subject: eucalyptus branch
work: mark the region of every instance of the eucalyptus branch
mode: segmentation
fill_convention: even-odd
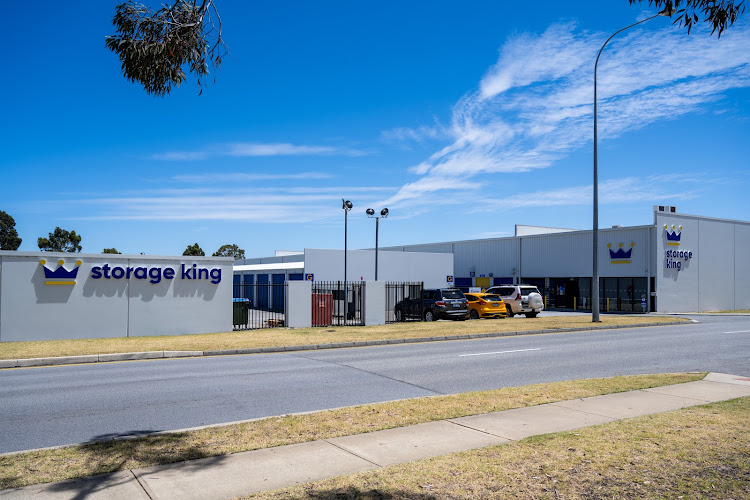
[[[228,53],[228,49],[222,38],[221,19],[213,0],[202,0],[199,7],[196,0],[173,0],[173,4],[154,11],[131,0],[116,6],[113,22],[117,34],[105,38],[105,45],[119,56],[123,74],[128,80],[140,83],[149,94],[161,96],[169,94],[173,86],[179,86],[186,78],[185,70],[195,74],[201,92],[206,77],[211,70],[219,67],[223,59]]]
[[[711,35],[717,33],[717,38],[728,28],[745,12],[744,0],[648,0],[648,4],[659,10],[678,14],[672,23],[686,28],[690,32],[694,24],[701,20],[712,25]],[[628,0],[630,4],[640,3],[645,0]]]

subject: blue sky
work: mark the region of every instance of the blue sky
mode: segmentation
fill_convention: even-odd
[[[104,47],[104,37],[110,33],[115,1],[80,1],[72,9],[44,0],[34,3],[12,2],[5,6],[6,26],[0,35],[4,49],[0,208],[15,217],[24,251],[37,250],[36,240],[59,226],[83,235],[83,252],[98,253],[107,246],[128,253],[175,255],[197,241],[208,255],[224,243],[237,243],[250,257],[306,248],[344,248],[342,196],[354,202],[348,225],[349,248],[374,247],[375,226],[364,209],[389,207],[391,216],[380,224],[380,246],[513,235],[514,223],[587,229],[592,227],[593,63],[600,46],[612,32],[654,13],[646,4],[630,6],[626,0],[528,3],[487,1],[255,2],[216,0],[230,54],[202,96],[191,79],[166,98],[152,97],[122,77],[116,56]],[[600,226],[651,224],[653,204],[672,204],[685,213],[750,221],[747,195],[750,179],[750,14],[718,38],[702,27],[689,34],[661,17],[615,36],[601,57],[598,76],[599,111]]]

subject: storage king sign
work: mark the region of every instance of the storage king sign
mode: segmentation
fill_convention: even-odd
[[[185,280],[207,280],[213,284],[217,284],[221,282],[222,272],[221,268],[211,268],[199,267],[194,262],[191,266],[182,263],[178,271],[171,267],[151,266],[152,267],[140,266],[136,267],[124,266],[116,266],[112,267],[108,264],[92,267],[90,277],[95,280],[104,279],[128,279],[147,280],[152,284],[157,284],[164,280],[180,279]]]
[[[670,226],[665,223],[664,227],[666,239],[665,262],[665,268],[670,270],[681,271],[687,266],[694,255],[694,251],[681,248],[683,226],[676,227],[674,224]]]
[[[134,267],[117,265],[112,266],[108,263],[91,267],[89,277],[94,280],[128,280],[132,279],[139,280],[146,280],[152,284],[157,284],[164,280],[170,280],[177,279],[195,281],[208,281],[213,284],[220,284],[222,277],[222,268],[213,268],[199,267],[196,263],[190,264],[181,264],[179,270],[169,266],[138,266]],[[77,260],[72,268],[66,268],[64,259],[60,259],[55,267],[44,259],[41,259],[39,264],[43,266],[46,285],[76,285],[79,270],[82,264],[82,260]]]

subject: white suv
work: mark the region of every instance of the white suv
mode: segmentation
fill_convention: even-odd
[[[544,308],[544,303],[541,295],[536,286],[530,285],[501,285],[488,288],[485,292],[499,295],[505,303],[508,314],[511,318],[515,314],[525,314],[527,318],[532,318],[537,316]]]

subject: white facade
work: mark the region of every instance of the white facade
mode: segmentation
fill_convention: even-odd
[[[419,253],[405,252],[397,253],[379,251],[378,256],[378,281],[419,282],[423,281],[426,288],[435,288],[447,286],[447,277],[453,275],[453,256],[445,253]],[[344,280],[344,250],[305,249],[305,273],[314,273],[315,281],[331,281]],[[369,281],[375,279],[375,251],[369,250],[349,250],[347,254],[346,272],[348,281]]]
[[[710,218],[677,213],[674,207],[655,207],[654,224],[641,226],[600,229],[598,254],[602,310],[677,312],[749,309],[750,305],[750,261],[742,255],[743,249],[750,248],[750,222]],[[592,271],[592,231],[553,230],[545,227],[538,235],[526,231],[513,237],[400,246],[381,249],[381,254],[389,252],[445,252],[453,255],[456,285],[463,288],[523,282],[537,285],[544,293],[549,305],[570,308],[590,307],[590,291]],[[680,245],[669,245],[664,226],[682,228]],[[676,257],[666,253],[671,250],[684,251]]]
[[[656,256],[658,269],[657,274],[657,288],[659,300],[659,310],[680,312],[697,311],[750,309],[750,261],[743,252],[750,248],[750,222],[716,219],[673,213],[657,213],[655,219]]]
[[[232,260],[228,258],[206,257],[173,257],[41,252],[22,252],[0,251],[0,341],[47,340],[207,333],[232,331]]]
[[[278,283],[287,280],[344,281],[344,251],[329,249],[305,249],[303,254],[239,260],[234,267],[235,277],[249,275],[254,279],[250,283],[257,283],[257,275],[272,276],[271,283],[274,276],[278,276]],[[452,286],[447,277],[453,277],[453,257],[450,253],[392,252],[378,251],[378,281],[409,282],[424,282],[424,287],[433,288]],[[375,250],[349,250],[346,254],[346,281],[375,281]]]

